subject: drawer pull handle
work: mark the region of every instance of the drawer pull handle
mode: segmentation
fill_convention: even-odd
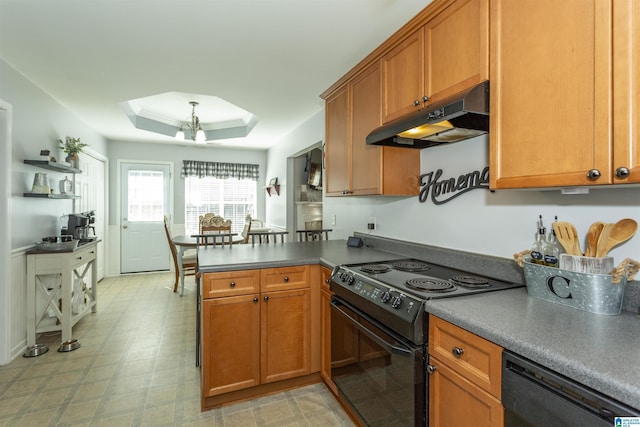
[[[266,303],[269,299],[269,297],[268,296],[264,296],[264,300]]]
[[[427,365],[427,373],[430,374],[434,374],[436,372],[437,368],[436,366],[432,365],[428,364],[430,365]]]
[[[284,278],[284,282],[287,283],[289,282],[289,277],[285,276]]]
[[[236,286],[236,283],[232,281],[232,283],[231,281],[229,285],[232,289],[233,288]]]
[[[464,349],[459,347],[453,347],[452,350],[453,355],[457,358],[461,357],[464,353]]]
[[[256,297],[254,297],[253,300],[254,303],[257,303],[258,302],[258,298]]]
[[[330,284],[330,280],[328,277],[326,280],[325,278],[325,283],[328,284]]]

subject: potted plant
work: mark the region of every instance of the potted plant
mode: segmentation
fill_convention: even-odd
[[[80,138],[74,138],[67,136],[65,141],[59,140],[59,146],[67,155],[65,160],[73,166],[71,167],[78,168],[79,164],[79,158],[78,154],[82,151],[84,147],[88,146],[88,144],[80,142]]]

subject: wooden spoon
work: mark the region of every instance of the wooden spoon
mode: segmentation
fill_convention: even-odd
[[[633,237],[637,230],[638,225],[636,221],[632,219],[625,218],[620,220],[614,224],[607,224],[604,229],[598,242],[598,247],[596,253],[596,257],[605,257],[610,250],[617,245],[622,243]],[[605,233],[607,228],[609,228],[606,240],[602,240]]]
[[[587,247],[585,251],[585,256],[594,257],[596,254],[598,239],[604,227],[604,223],[599,221],[593,223],[590,227],[587,233]]]
[[[574,225],[568,222],[553,222],[552,224],[558,241],[564,248],[567,254],[572,255],[582,256],[583,254],[581,250],[577,231]]]

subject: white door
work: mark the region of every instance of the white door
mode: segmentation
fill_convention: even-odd
[[[170,251],[164,230],[163,217],[169,215],[170,165],[164,164],[151,164],[121,163],[121,170],[121,273],[126,273],[169,270],[170,266]]]

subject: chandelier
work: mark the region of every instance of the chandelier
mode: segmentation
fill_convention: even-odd
[[[175,138],[179,140],[185,140],[185,136],[184,129],[186,128],[190,130],[190,138],[194,141],[198,143],[202,143],[206,142],[206,135],[200,124],[200,119],[196,116],[195,111],[195,107],[200,104],[195,101],[190,101],[189,104],[192,105],[191,123],[186,122],[181,124],[179,129],[176,134]]]

